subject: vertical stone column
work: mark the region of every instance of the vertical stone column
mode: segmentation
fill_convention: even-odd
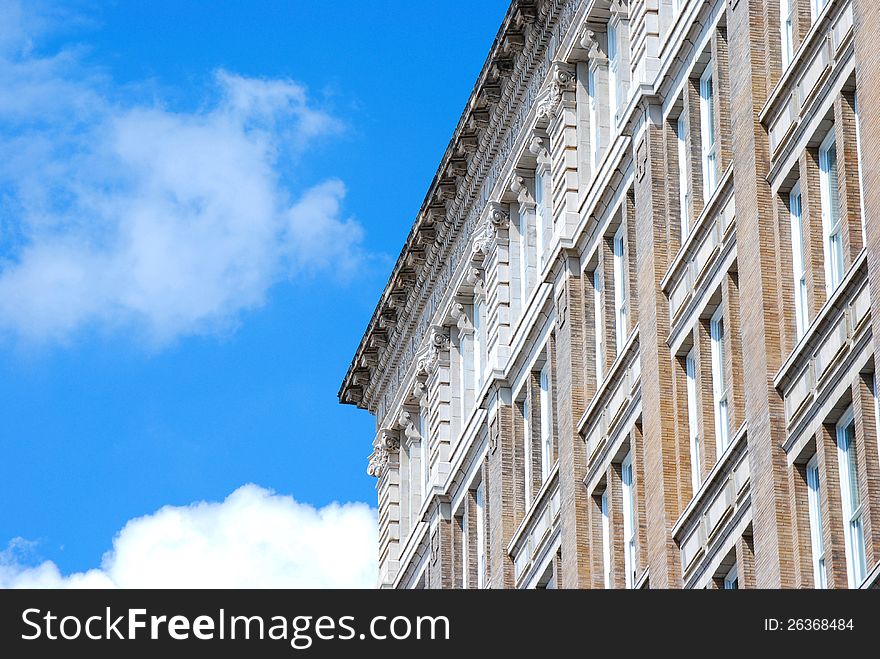
[[[507,388],[496,389],[490,405],[489,434],[486,469],[486,496],[488,527],[488,558],[489,587],[494,588],[513,588],[515,584],[513,563],[507,552],[507,547],[517,527],[517,482],[515,461],[516,439],[514,420],[515,410],[511,400],[511,391]]]
[[[659,57],[661,46],[661,24],[660,15],[662,3],[655,0],[630,0],[630,67],[633,73],[632,78],[637,84],[653,82],[659,67]]]
[[[745,534],[738,539],[736,544],[737,572],[740,589],[755,589],[754,560],[754,544],[752,535]]]
[[[591,585],[589,500],[585,493],[582,481],[587,471],[587,459],[584,442],[577,429],[578,423],[586,408],[584,373],[584,281],[577,256],[566,257],[557,285],[556,300],[556,355],[555,384],[556,420],[559,466],[562,562],[560,580],[562,588],[585,588]]]
[[[539,122],[546,118],[548,126],[551,187],[552,191],[552,222],[555,234],[565,236],[572,235],[579,222],[578,204],[579,200],[577,113],[576,104],[576,70],[574,65],[562,62],[553,62],[551,70],[551,84],[549,102],[538,107]]]
[[[880,165],[880,109],[880,51],[877,47],[877,35],[880,31],[880,4],[872,0],[853,0],[854,37],[859,118],[862,158],[862,179],[865,199],[863,205],[866,221],[866,237],[871,298],[873,335],[875,346],[880,336],[880,221]]]
[[[730,96],[735,197],[737,209],[737,236],[739,260],[745,400],[745,418],[747,422],[754,538],[756,587],[764,588],[785,587],[793,584],[793,554],[786,457],[782,447],[786,433],[783,401],[773,385],[773,378],[781,363],[778,307],[775,277],[776,259],[772,194],[766,179],[770,160],[768,136],[758,118],[770,91],[765,72],[767,54],[765,0],[739,0],[727,9],[730,61],[738,63],[730,71]]]
[[[666,169],[664,129],[671,130],[663,123],[661,107],[645,103],[641,134],[636,140],[635,211],[636,252],[638,256],[638,287],[641,373],[642,382],[660,384],[642,387],[645,499],[647,563],[653,588],[673,588],[681,585],[679,553],[670,532],[679,514],[679,484],[676,470],[669,470],[668,465],[675,464],[678,455],[674,405],[669,384],[672,380],[671,357],[666,341],[669,327],[668,301],[660,286],[671,256],[666,238],[666,187],[669,174]]]
[[[803,251],[807,278],[807,318],[811,320],[822,306],[826,299],[824,260],[824,237],[818,156],[818,149],[808,148],[801,155],[799,160],[802,206],[802,223],[804,235]]]
[[[454,521],[451,516],[449,503],[437,504],[431,515],[434,519],[430,533],[430,552],[428,570],[428,587],[432,589],[450,589],[455,587],[455,542],[453,525]]]
[[[715,31],[711,40],[711,50],[714,69],[715,91],[714,96],[715,110],[715,132],[718,143],[718,174],[719,182],[731,160],[730,105],[730,97],[725,91],[730,89],[729,70],[729,47],[726,26],[719,26]]]
[[[725,342],[724,359],[725,379],[728,390],[728,407],[729,437],[731,441],[744,420],[744,404],[742,351],[740,311],[739,278],[738,271],[729,271],[725,276],[722,285],[722,294],[723,314],[725,326]]]
[[[374,449],[369,462],[368,473],[378,479],[377,485],[379,514],[379,588],[391,588],[397,576],[399,566],[401,530],[400,468],[399,454],[400,450],[400,438],[397,430],[383,429],[379,431],[373,445]]]
[[[487,303],[487,356],[489,365],[494,369],[502,369],[507,360],[510,352],[509,346],[513,322],[511,310],[512,291],[510,235],[510,218],[507,206],[498,202],[488,202],[487,207],[487,219],[478,249],[484,253],[483,270],[484,290]]]
[[[850,267],[863,246],[861,207],[856,132],[856,119],[853,106],[854,98],[849,92],[844,91],[834,101],[834,114],[837,152],[840,211],[843,224],[843,245],[845,269]]]

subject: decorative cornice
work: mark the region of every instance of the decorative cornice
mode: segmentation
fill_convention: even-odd
[[[551,75],[551,64],[559,48],[561,36],[571,28],[581,6],[580,0],[513,0],[454,134],[384,292],[340,389],[340,400],[369,410],[381,419],[400,398],[400,385],[408,380],[406,370],[412,367],[439,308],[461,265],[467,267],[474,232],[484,218],[483,210],[502,170],[496,166],[509,158],[517,136],[533,121],[536,104]],[[400,313],[391,332],[379,326],[380,313],[393,296]],[[365,355],[370,354],[371,374],[356,385],[354,375]],[[519,8],[532,5],[538,9],[533,21],[517,22],[514,17]],[[384,331],[386,335],[375,340],[373,334]],[[410,274],[406,277],[397,276],[406,268]]]

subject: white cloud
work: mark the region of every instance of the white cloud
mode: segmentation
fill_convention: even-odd
[[[120,100],[129,94],[83,63],[74,49],[43,56],[34,55],[27,29],[31,21],[20,3],[0,0],[0,18],[8,16],[13,33],[0,40],[0,223],[0,332],[33,341],[65,341],[87,328],[132,331],[160,346],[180,336],[226,330],[243,310],[260,306],[273,284],[316,271],[349,276],[361,265],[362,227],[342,214],[345,186],[335,178],[302,189],[293,186],[303,154],[316,140],[339,130],[339,121],[316,106],[303,86],[291,80],[260,80],[217,71],[213,98],[196,111],[176,112],[160,104]]]
[[[102,559],[100,568],[64,576],[53,562],[47,561],[35,567],[24,567],[15,558],[29,549],[27,541],[15,540],[6,552],[0,552],[0,588],[374,588],[377,579],[375,552],[377,536],[376,512],[364,503],[334,504],[318,509],[253,485],[244,485],[220,503],[201,502],[184,507],[167,506],[153,514],[129,521],[113,541],[113,548]]]

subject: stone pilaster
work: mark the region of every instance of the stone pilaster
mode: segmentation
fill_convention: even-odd
[[[638,257],[638,286],[641,375],[642,381],[661,385],[642,387],[643,426],[645,490],[652,495],[645,500],[646,555],[652,588],[667,588],[680,586],[681,580],[678,551],[672,538],[671,530],[679,514],[679,488],[677,472],[667,467],[675,463],[677,457],[674,403],[671,394],[671,357],[666,342],[669,325],[668,303],[660,285],[671,257],[666,239],[666,187],[669,174],[666,170],[664,124],[659,107],[645,104],[642,133],[636,142],[635,217],[636,250]]]
[[[735,197],[736,201],[737,243],[751,247],[739,251],[740,292],[745,396],[745,418],[747,422],[755,556],[755,584],[760,588],[793,586],[794,566],[786,457],[782,447],[786,435],[783,402],[772,381],[781,364],[779,308],[774,274],[776,262],[773,197],[766,179],[770,160],[768,134],[757,118],[770,92],[765,73],[767,52],[766,41],[765,4],[763,0],[740,0],[727,6],[730,61],[737,63],[730,70],[730,97]]]
[[[565,264],[556,289],[556,320],[555,337],[556,366],[554,370],[555,396],[555,417],[558,443],[561,523],[562,532],[561,547],[563,557],[560,579],[562,588],[586,588],[592,585],[592,568],[589,555],[590,539],[589,499],[585,495],[582,482],[587,470],[587,461],[584,442],[577,429],[578,423],[586,408],[584,377],[584,280],[577,257],[565,258]]]

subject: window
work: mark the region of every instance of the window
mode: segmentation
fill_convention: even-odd
[[[545,190],[544,173],[543,168],[539,167],[536,171],[534,183],[535,185],[536,218],[536,234],[537,256],[539,265],[543,266],[545,257],[544,252],[546,247],[545,242],[545,233],[547,222],[544,194]]]
[[[687,172],[687,160],[688,162],[687,145],[686,111],[683,110],[678,119],[676,128],[677,136],[678,170],[679,183],[680,205],[681,240],[682,244],[690,231],[689,213],[690,204],[689,191],[689,180]]]
[[[880,399],[878,399],[878,386],[876,370],[871,376],[871,382],[874,406],[875,420],[875,428],[880,430]],[[878,442],[878,455],[880,455],[880,442]]]
[[[782,55],[782,65],[783,71],[787,68],[793,59],[794,49],[794,42],[793,31],[795,18],[796,0],[780,0],[780,24]]]
[[[711,60],[706,66],[700,80],[701,137],[704,203],[708,201],[717,186],[717,142],[715,129],[713,62]]]
[[[600,140],[599,123],[600,119],[599,110],[599,98],[596,77],[596,68],[590,65],[588,75],[589,117],[589,134],[590,140],[591,158],[590,162],[593,173],[598,169],[600,158]]]
[[[609,94],[609,104],[612,126],[616,125],[618,110],[618,106],[622,100],[622,83],[620,69],[620,54],[618,29],[619,25],[609,23],[607,32],[608,52]]]
[[[530,410],[528,397],[523,402],[524,462],[524,496],[527,508],[531,502],[532,496],[532,439],[530,423]]]
[[[523,316],[525,312],[527,298],[529,289],[528,284],[529,251],[528,246],[528,214],[524,212],[520,206],[519,221],[519,266],[521,305]]]
[[[468,545],[468,535],[467,531],[468,525],[468,521],[465,514],[460,517],[461,539],[461,584],[463,588],[468,588],[469,584],[468,571],[468,556],[469,552]]]
[[[817,455],[807,463],[806,474],[808,493],[808,505],[810,525],[811,550],[813,562],[814,582],[816,588],[825,589],[827,585],[821,504],[820,491],[820,480]]]
[[[824,7],[828,4],[829,0],[811,0],[811,18],[812,22],[815,22]]]
[[[624,257],[624,241],[625,237],[624,228],[622,224],[614,236],[613,241],[614,283],[615,309],[616,338],[617,351],[619,355],[628,337],[627,318],[627,305],[626,264]]]
[[[789,194],[789,205],[791,233],[792,256],[795,298],[796,328],[797,340],[801,339],[805,333],[808,324],[807,297],[807,278],[803,247],[804,243],[804,235],[802,217],[802,200],[800,184],[794,186]]]
[[[634,476],[632,458],[632,454],[628,453],[621,466],[623,491],[622,495],[623,501],[624,552],[626,588],[633,588],[635,584],[635,555],[636,533],[634,498]]]
[[[474,343],[473,349],[474,355],[474,392],[479,392],[483,384],[483,377],[485,365],[485,349],[486,343],[485,338],[484,313],[485,306],[482,300],[475,303],[473,307]]]
[[[698,411],[695,353],[692,349],[686,358],[687,397],[687,407],[689,431],[689,436],[693,494],[696,495],[701,485],[702,480],[700,454],[700,442],[697,409]]]
[[[729,444],[728,411],[728,403],[724,364],[724,327],[723,310],[720,306],[710,321],[710,328],[713,390],[716,440],[716,452],[719,459]]]
[[[552,440],[550,383],[549,363],[546,363],[540,372],[539,378],[540,392],[540,415],[541,437],[541,468],[542,482],[546,481],[549,476],[552,465]]]
[[[682,8],[684,0],[672,0],[672,8],[674,13],[678,13]]]
[[[607,590],[612,587],[611,562],[611,545],[609,499],[609,493],[607,488],[603,493],[601,497],[602,533],[603,564],[604,586]]]
[[[473,336],[464,331],[460,330],[458,336],[459,360],[459,375],[461,430],[463,430],[467,422],[470,403],[473,397],[474,369]],[[465,308],[465,312],[471,318],[472,308]]]
[[[738,566],[734,565],[727,574],[724,578],[723,585],[723,589],[728,590],[732,590],[739,589],[738,572],[737,567]]]
[[[840,283],[844,275],[842,225],[839,202],[837,155],[834,130],[832,127],[820,148],[819,159],[824,240],[825,271],[826,279],[826,291],[829,296]]]
[[[601,289],[601,274],[598,267],[593,273],[594,299],[594,313],[596,361],[596,375],[597,389],[600,385],[604,376],[603,368],[604,362],[603,327],[603,315]]]
[[[477,582],[476,587],[481,588],[485,587],[486,557],[486,553],[484,527],[485,522],[484,513],[484,491],[483,482],[475,489],[475,522],[476,530],[475,539],[476,543],[477,571]]]
[[[865,220],[864,191],[862,168],[862,159],[861,138],[860,119],[858,103],[858,95],[854,93],[853,106],[855,118],[855,130],[858,172],[861,219],[861,226],[863,241],[864,245],[866,235],[865,228],[866,218]]]
[[[428,500],[428,492],[430,485],[430,446],[428,432],[428,421],[427,419],[428,411],[427,407],[423,407],[420,412],[419,421],[419,432],[421,439],[422,480],[423,484],[422,493],[423,491],[423,502]]]
[[[862,511],[859,487],[858,469],[855,445],[855,425],[852,409],[849,409],[837,425],[837,440],[841,498],[845,528],[845,547],[847,562],[848,581],[850,588],[858,588],[866,576],[865,563],[865,550],[862,520]]]

